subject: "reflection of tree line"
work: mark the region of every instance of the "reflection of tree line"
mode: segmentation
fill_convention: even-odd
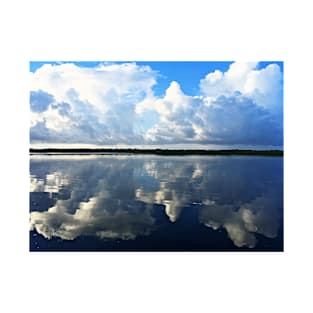
[[[117,159],[113,157],[104,157],[103,159],[66,162],[68,166],[58,167],[56,184],[63,184],[62,188],[70,189],[70,197],[64,200],[58,199],[54,205],[44,212],[31,212],[30,220],[31,226],[48,239],[54,236],[70,240],[82,235],[95,235],[102,238],[134,239],[138,236],[147,235],[157,226],[156,219],[153,215],[153,204],[162,204],[170,221],[175,222],[180,216],[183,209],[194,203],[199,206],[199,222],[204,225],[213,229],[223,228],[236,246],[254,247],[256,243],[255,232],[270,238],[276,237],[279,225],[279,210],[282,206],[282,196],[269,191],[281,188],[279,181],[275,182],[275,173],[272,168],[279,159],[271,160],[257,160],[217,158],[193,158],[189,159],[156,157],[150,158],[133,158]],[[36,180],[41,182],[41,189],[44,178],[39,179],[32,171],[32,191],[36,193]],[[256,171],[257,162],[263,162],[263,171]],[[53,162],[46,161],[51,170],[53,173]],[[60,186],[49,187],[58,191]],[[265,181],[264,186],[259,182]]]

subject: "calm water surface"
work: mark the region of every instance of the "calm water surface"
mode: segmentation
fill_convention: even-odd
[[[274,251],[283,251],[283,157],[237,156],[178,156],[112,155],[59,156],[37,155],[30,158],[30,251],[37,251]]]

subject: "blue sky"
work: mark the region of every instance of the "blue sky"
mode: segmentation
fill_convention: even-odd
[[[260,62],[190,62],[121,62],[68,62],[30,62],[31,87],[30,94],[31,123],[30,132],[30,141],[32,145],[88,145],[113,146],[111,145],[173,147],[178,145],[185,147],[254,147],[283,147],[283,63],[274,61]]]

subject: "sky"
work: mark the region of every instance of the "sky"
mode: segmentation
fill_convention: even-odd
[[[137,62],[133,61],[105,62],[67,62],[30,62],[30,142],[32,146],[121,146],[175,148],[251,148],[258,149],[283,147],[283,62],[201,62]]]

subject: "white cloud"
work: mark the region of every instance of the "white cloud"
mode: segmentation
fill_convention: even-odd
[[[157,143],[182,143],[217,144],[229,144],[282,145],[282,115],[277,116],[262,107],[255,104],[251,98],[240,94],[236,94],[228,97],[222,96],[215,99],[201,98],[186,98],[184,102],[177,102],[174,107],[171,102],[163,101],[159,101],[161,109],[158,110],[160,117],[160,122],[147,131],[145,137],[148,142]],[[189,106],[184,105],[190,102]]]
[[[43,90],[53,95],[57,102],[66,101],[71,101],[70,91],[75,89],[81,101],[87,101],[102,111],[109,109],[111,103],[106,101],[113,93],[119,96],[124,95],[131,97],[139,96],[143,92],[148,92],[155,83],[155,73],[147,66],[139,66],[134,63],[114,64],[103,64],[95,68],[80,67],[70,63],[58,65],[53,65],[47,64],[39,68],[35,73],[31,73],[31,90]]]
[[[274,64],[271,64],[260,70],[256,69],[258,63],[232,63],[227,72],[223,73],[219,71],[207,74],[205,78],[200,81],[200,87],[203,95],[215,98],[222,96],[231,96],[238,92],[253,100],[257,105],[271,110],[276,107],[282,105],[282,74],[278,65]]]
[[[283,102],[282,74],[277,64],[271,64],[259,70],[257,62],[244,63],[236,62],[231,64],[226,72],[216,71],[209,73],[199,82],[200,94],[196,96],[189,96],[182,91],[179,82],[172,81],[166,91],[164,97],[156,97],[152,88],[157,82],[157,73],[147,66],[139,66],[134,63],[116,64],[103,64],[95,68],[85,68],[70,64],[52,65],[46,64],[31,74],[31,128],[30,135],[32,143],[48,142],[61,143],[128,144],[188,144],[192,143],[203,144],[271,145],[282,146],[283,140]]]
[[[151,88],[156,82],[156,74],[149,66],[138,66],[134,63],[116,64],[103,64],[95,68],[86,68],[67,63],[59,65],[53,65],[47,64],[38,69],[35,73],[31,73],[31,132],[31,142],[66,142],[75,143],[79,142],[86,143],[137,143],[140,139],[140,134],[136,134],[135,129],[136,116],[135,105],[151,94]],[[42,101],[42,105],[37,104]]]

